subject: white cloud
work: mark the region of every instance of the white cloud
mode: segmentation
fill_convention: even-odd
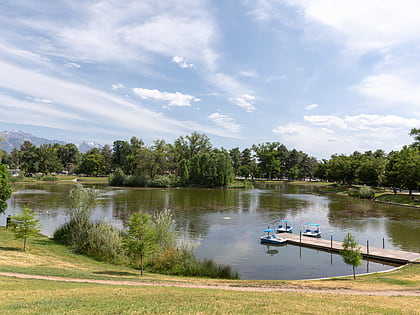
[[[399,75],[390,73],[381,73],[383,74],[372,75],[365,78],[360,85],[354,88],[358,92],[363,95],[372,98],[377,99],[381,101],[381,106],[393,107],[398,106],[398,111],[402,111],[411,112],[411,115],[420,118],[420,113],[419,109],[420,105],[420,85],[415,74],[407,75],[407,74],[403,77]]]
[[[149,99],[169,101],[168,106],[191,106],[191,102],[194,101],[196,102],[201,100],[193,96],[187,94],[183,94],[179,92],[172,93],[166,92],[162,92],[156,89],[133,88],[133,92],[139,96],[143,99]]]
[[[230,131],[230,132],[237,133],[240,129],[240,125],[236,124],[234,121],[234,119],[226,115],[216,112],[208,116],[211,120],[215,122],[217,125]]]
[[[68,62],[64,64],[66,65],[65,66],[69,68],[73,68],[80,69],[81,67],[81,65],[73,62]]]
[[[308,110],[312,110],[320,106],[317,104],[312,104],[310,105],[309,105],[305,108]]]
[[[370,150],[382,149],[388,152],[395,150],[400,150],[403,144],[409,144],[411,140],[408,134],[411,127],[402,125],[395,126],[390,128],[388,123],[384,122],[383,127],[379,127],[379,122],[372,127],[361,127],[350,129],[337,128],[333,130],[328,128],[323,127],[324,125],[319,123],[311,125],[300,123],[291,123],[280,125],[273,129],[273,133],[280,138],[275,140],[283,143],[288,147],[298,149],[318,158],[328,158],[333,154],[350,154],[355,151],[364,152]],[[350,120],[345,123],[351,124]],[[325,123],[329,126],[329,121]]]
[[[52,103],[52,101],[48,99],[44,99],[36,96],[37,97],[33,97],[27,96],[26,99],[28,99],[34,102],[41,103]]]
[[[172,58],[172,62],[177,63],[179,67],[184,69],[187,68],[194,68],[194,64],[190,63],[187,63],[185,58],[180,56],[175,56]]]
[[[254,108],[253,104],[256,99],[256,97],[248,94],[244,94],[239,97],[235,98],[231,98],[230,101],[236,105],[243,108],[248,112],[251,112],[255,111],[255,106]]]
[[[329,128],[337,128],[356,131],[357,130],[383,130],[385,129],[406,130],[407,133],[412,127],[420,125],[420,120],[412,118],[406,118],[394,115],[377,115],[361,114],[354,116],[346,116],[343,118],[331,115],[320,115],[304,116],[304,120],[314,125],[321,126],[325,126]]]
[[[124,85],[120,83],[115,83],[117,84],[112,84],[111,89],[112,90],[124,89],[125,87]]]
[[[9,97],[7,102],[0,101],[0,110],[12,113],[16,117],[17,108],[24,108],[30,106],[31,110],[25,110],[23,116],[28,125],[38,125],[42,122],[49,127],[53,122],[60,129],[76,130],[80,129],[80,120],[89,120],[91,126],[101,126],[105,130],[111,125],[132,132],[140,131],[144,133],[167,134],[177,134],[188,128],[184,123],[168,118],[160,114],[141,107],[136,104],[115,96],[89,87],[48,76],[0,61],[0,87],[12,91],[17,95],[38,95],[39,100],[54,100],[54,104],[40,103],[29,105],[20,101],[15,97]],[[79,120],[66,119],[75,112],[78,112]],[[42,115],[38,110],[42,110],[49,115]],[[0,114],[2,121],[6,116]],[[89,128],[84,123],[83,128]],[[16,108],[10,111],[9,107]],[[102,124],[106,121],[106,127]],[[9,121],[16,121],[15,118]]]
[[[357,53],[363,53],[375,50],[379,50],[384,51],[397,45],[413,41],[418,41],[420,38],[420,21],[418,18],[418,13],[420,9],[420,2],[409,0],[373,0],[369,1],[361,0],[344,1],[328,0],[286,0],[286,3],[299,7],[303,12],[308,22],[314,22],[326,26],[333,31],[333,35],[338,40],[343,40],[348,50]],[[314,26],[310,25],[308,29]]]
[[[65,19],[57,19],[55,13],[56,7],[41,5],[42,9],[34,9],[32,4],[24,2],[14,2],[13,10],[22,12],[30,11],[26,16],[5,16],[3,21],[22,31],[10,35],[10,42],[31,42],[31,50],[46,55],[60,56],[76,61],[99,61],[106,62],[110,61],[130,65],[135,61],[150,63],[153,59],[151,54],[156,53],[165,56],[188,56],[192,60],[202,63],[209,68],[214,68],[217,55],[212,47],[216,38],[217,30],[216,24],[209,12],[206,1],[202,0],[194,1],[185,0],[161,1],[157,4],[155,0],[128,0],[123,3],[112,0],[80,1],[76,3],[65,1],[60,1],[60,10],[67,13]],[[19,34],[32,33],[31,41]]]

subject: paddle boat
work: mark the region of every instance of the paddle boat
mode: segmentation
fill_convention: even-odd
[[[321,233],[320,226],[319,224],[311,223],[305,223],[303,227],[304,233],[303,231],[302,235],[312,237],[321,237]]]
[[[267,229],[263,231],[268,234],[260,237],[261,243],[266,244],[273,244],[277,245],[284,244],[288,241],[287,240],[277,236],[275,233],[276,231],[276,229]]]
[[[279,220],[278,222],[279,224],[277,228],[276,229],[277,233],[282,233],[286,232],[288,233],[292,233],[293,228],[292,226],[292,222],[287,220]]]

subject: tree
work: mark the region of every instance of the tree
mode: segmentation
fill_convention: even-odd
[[[356,280],[356,276],[355,272],[356,268],[362,264],[362,255],[360,251],[360,248],[355,240],[354,236],[352,234],[348,233],[345,237],[342,246],[344,247],[343,248],[340,252],[345,263],[352,266],[353,270],[353,276]]]
[[[27,238],[35,235],[40,232],[41,226],[39,222],[39,219],[35,219],[35,216],[32,210],[28,208],[24,208],[24,210],[20,211],[20,214],[11,217],[12,225],[16,227],[13,231],[15,234],[16,239],[23,239],[24,243],[23,250],[26,251],[26,246]]]
[[[419,184],[420,174],[420,158],[419,149],[412,147],[404,146],[402,150],[398,152],[393,152],[389,157],[387,168],[387,178],[390,183],[394,186],[399,187],[403,187],[409,190],[410,195],[412,194],[412,190],[417,188]]]
[[[139,259],[140,265],[140,270],[142,276],[143,272],[144,259],[151,255],[157,247],[157,237],[156,230],[152,223],[150,214],[139,212],[132,215],[129,219],[128,224],[128,228],[126,240],[126,246],[130,254]]]
[[[253,145],[252,149],[256,154],[259,161],[259,166],[262,172],[267,179],[270,180],[274,177],[272,176],[280,172],[280,161],[278,158],[278,149],[281,143],[276,142],[272,143],[266,142],[267,143],[257,145]]]
[[[97,154],[86,154],[83,159],[81,164],[78,170],[79,172],[80,173],[88,175],[96,176],[105,174],[105,160],[104,156],[99,153]]]
[[[2,164],[0,164],[0,214],[4,213],[7,207],[7,203],[6,202],[11,196],[12,190],[9,181],[9,175],[8,170],[6,165]]]
[[[39,168],[39,162],[38,158],[37,149],[35,145],[34,145],[29,141],[24,141],[20,148],[20,168],[24,173],[25,175],[29,175],[35,173],[37,173]]]
[[[414,147],[416,147],[420,149],[420,128],[412,128],[409,134],[409,135],[413,137],[415,141],[412,145]]]
[[[64,168],[67,170],[68,174],[72,173],[74,170],[78,161],[78,158],[80,154],[78,149],[77,146],[71,143],[67,143],[66,145],[58,145],[57,148],[57,155],[59,158]]]

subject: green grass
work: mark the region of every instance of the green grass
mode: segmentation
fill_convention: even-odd
[[[301,289],[299,292],[255,292],[214,289],[183,288],[159,286],[138,287],[117,285],[59,282],[43,280],[21,279],[0,276],[0,314],[175,314],[265,314],[286,312],[304,314],[383,314],[414,314],[418,311],[419,297],[400,296],[340,295],[322,292],[326,290],[355,290],[378,291],[394,290],[407,291],[420,290],[420,265],[411,265],[388,273],[358,276],[356,281],[346,278],[323,280],[293,281],[262,281],[205,279],[170,276],[148,273],[140,278],[138,270],[99,262],[84,256],[71,253],[67,248],[42,235],[29,240],[27,253],[21,250],[22,244],[21,240],[15,240],[11,232],[0,228],[0,271],[79,278],[175,283],[173,284],[187,283],[208,285],[213,288],[221,285],[237,289],[244,288],[285,287]],[[307,293],[301,290],[316,290],[315,293]]]
[[[388,202],[398,204],[408,205],[412,206],[416,206],[420,207],[420,201],[415,202],[417,201],[412,200],[412,196],[411,196],[407,194],[401,194],[383,193],[385,194],[381,194],[376,197],[376,200],[384,202]],[[414,198],[420,200],[420,195],[413,195]]]

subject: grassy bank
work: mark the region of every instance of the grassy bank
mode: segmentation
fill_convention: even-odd
[[[72,254],[64,247],[43,236],[37,236],[28,242],[28,252],[21,251],[22,241],[14,239],[12,233],[0,228],[0,271],[55,276],[91,279],[137,281],[171,284],[197,284],[209,286],[214,289],[163,287],[165,286],[145,287],[81,283],[72,283],[0,277],[0,288],[2,295],[0,306],[0,313],[7,314],[98,314],[103,313],[140,314],[172,313],[176,314],[217,313],[223,314],[270,313],[290,312],[305,314],[317,313],[364,314],[414,314],[418,311],[419,297],[413,296],[370,296],[369,292],[385,292],[390,291],[411,292],[420,290],[420,265],[411,265],[389,273],[359,276],[355,282],[349,278],[322,280],[294,281],[278,281],[216,280],[169,276],[147,273],[140,278],[138,270],[98,262],[84,256]],[[241,288],[287,288],[299,290],[296,292],[243,292]],[[352,290],[367,290],[366,295],[352,294]],[[219,286],[234,288],[239,291],[215,289]],[[330,290],[345,291],[345,295],[332,294]]]

